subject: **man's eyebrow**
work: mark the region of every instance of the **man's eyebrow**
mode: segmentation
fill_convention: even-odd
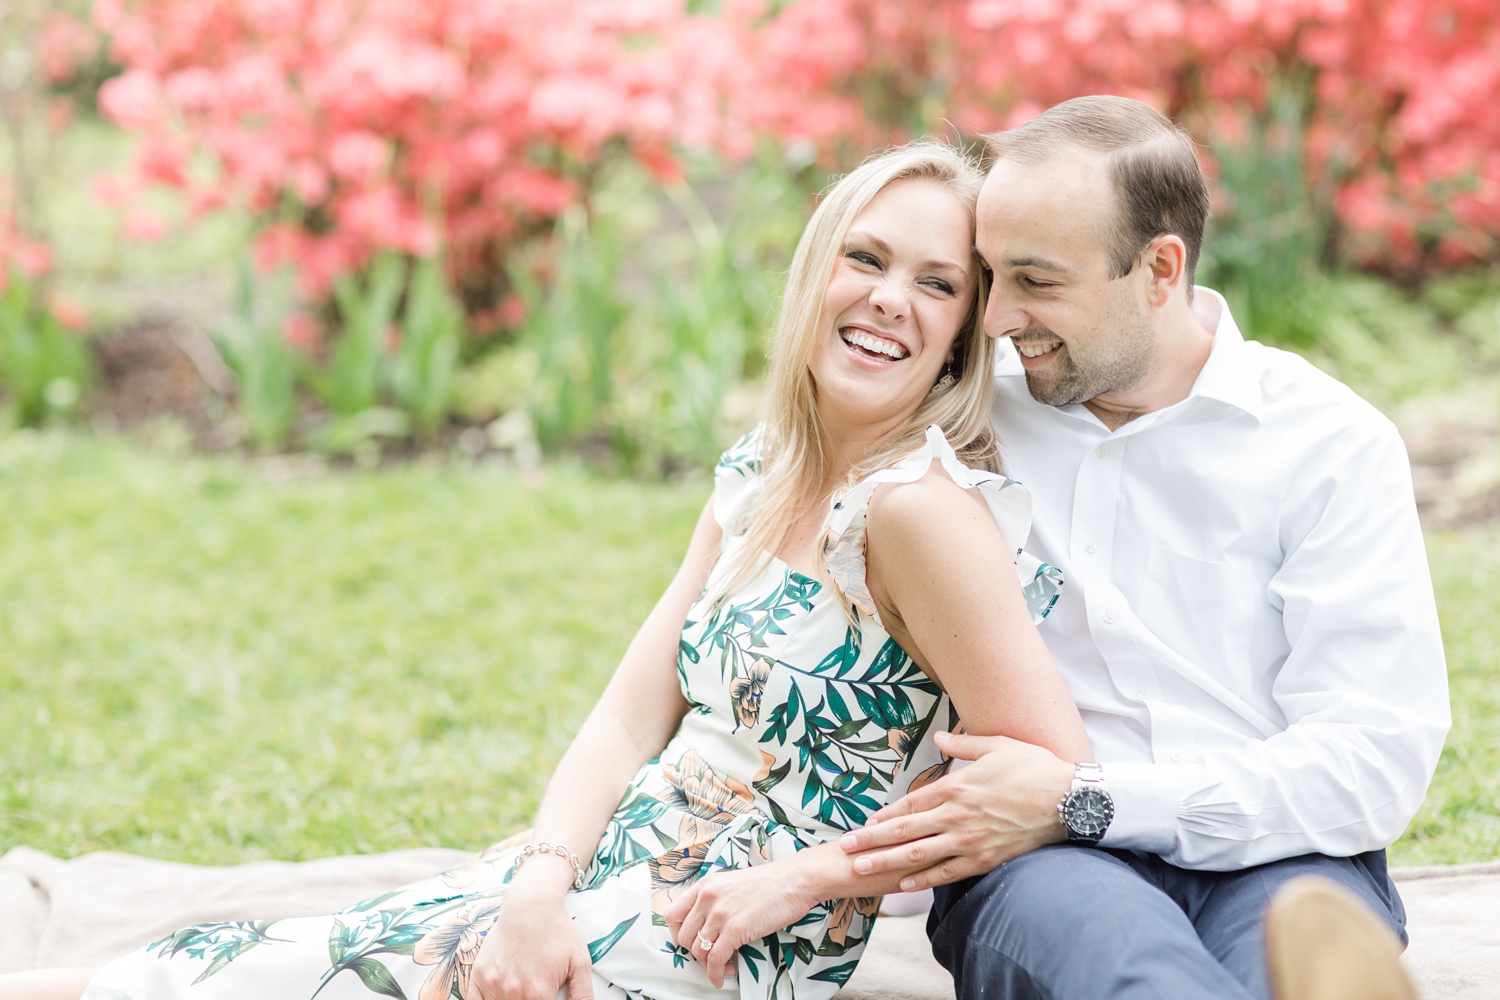
[[[1027,256],[1023,257],[1008,258],[1005,262],[1007,268],[1015,268],[1030,267],[1060,273],[1068,273],[1071,269],[1065,265],[1047,258],[1035,256]]]

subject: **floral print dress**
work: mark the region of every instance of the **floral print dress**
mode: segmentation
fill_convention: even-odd
[[[586,872],[586,886],[566,895],[566,905],[589,948],[599,1000],[828,1000],[852,974],[876,916],[879,898],[835,899],[818,904],[801,921],[739,949],[736,976],[715,990],[699,962],[671,939],[663,916],[674,899],[700,878],[715,871],[773,863],[860,825],[879,808],[947,772],[951,763],[934,748],[933,735],[958,723],[948,698],[886,634],[865,585],[864,537],[867,503],[879,483],[916,480],[938,459],[959,485],[980,490],[1017,558],[1030,526],[1030,496],[1015,482],[961,465],[935,426],[921,450],[842,495],[829,512],[824,550],[830,576],[856,608],[854,625],[830,587],[772,558],[757,577],[714,609],[700,597],[684,624],[677,663],[681,689],[691,708],[660,757],[644,766],[627,788]],[[83,1000],[271,1000],[465,997],[479,946],[498,914],[519,843],[493,846],[466,865],[323,917],[214,923],[185,928],[102,968]],[[759,489],[758,431],[752,431],[720,459],[713,508],[732,550]],[[1040,621],[1059,596],[1057,570],[1033,561],[1017,564],[1034,619]]]

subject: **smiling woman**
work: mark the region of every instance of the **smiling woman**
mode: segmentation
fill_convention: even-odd
[[[995,346],[980,323],[988,280],[973,249],[974,208],[983,177],[962,152],[941,143],[918,142],[875,157],[834,187],[814,214],[795,253],[774,341],[763,445],[767,459],[765,483],[754,512],[740,527],[747,539],[718,584],[729,591],[755,574],[762,553],[812,552],[809,572],[818,572],[820,556],[810,542],[821,526],[820,501],[917,449],[929,425],[939,425],[963,463],[995,472],[1000,466],[988,417]]]

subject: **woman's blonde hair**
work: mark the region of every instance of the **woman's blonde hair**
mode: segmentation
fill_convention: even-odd
[[[811,496],[818,492],[828,473],[814,380],[809,365],[824,330],[819,327],[826,290],[852,222],[881,191],[894,182],[912,179],[933,180],[950,190],[968,210],[972,241],[974,210],[983,177],[970,155],[946,143],[924,139],[873,156],[828,189],[800,239],[792,261],[770,353],[767,411],[761,434],[762,487],[758,498],[725,535],[744,535],[744,542],[716,572],[715,604],[739,589],[763,569],[788,525]],[[890,433],[848,471],[846,487],[904,457],[921,446],[927,426],[938,424],[965,464],[999,472],[999,459],[989,418],[995,350],[981,323],[988,279],[982,269],[971,308],[954,341],[949,373],[955,381],[931,392],[902,426]],[[815,555],[819,575],[825,575],[820,544]]]

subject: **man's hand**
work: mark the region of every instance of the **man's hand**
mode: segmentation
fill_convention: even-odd
[[[1042,748],[1004,737],[937,734],[938,746],[945,755],[975,763],[911,793],[876,813],[866,827],[846,833],[839,842],[846,853],[859,855],[853,867],[865,875],[925,865],[924,869],[900,881],[902,891],[926,888],[985,873],[1030,850],[1067,839],[1056,808],[1071,786],[1075,766]]]

